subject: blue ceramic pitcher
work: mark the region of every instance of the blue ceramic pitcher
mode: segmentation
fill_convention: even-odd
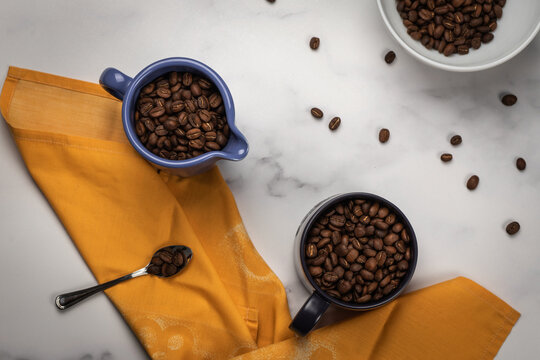
[[[235,161],[242,160],[248,154],[248,145],[245,138],[235,125],[235,109],[231,93],[223,80],[213,69],[198,61],[187,58],[175,57],[160,60],[146,67],[132,79],[115,68],[108,68],[104,70],[100,78],[100,85],[112,95],[123,101],[122,110],[122,121],[125,132],[130,142],[139,154],[158,168],[183,177],[196,175],[208,170],[219,160],[223,159]],[[189,72],[201,75],[212,81],[220,92],[225,109],[227,121],[230,129],[230,134],[228,142],[222,150],[208,152],[190,159],[182,160],[168,160],[155,155],[142,144],[135,131],[134,116],[137,98],[141,88],[160,76],[172,71]]]

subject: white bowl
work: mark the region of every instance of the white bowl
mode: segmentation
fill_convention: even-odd
[[[540,0],[508,0],[503,9],[503,17],[497,21],[497,29],[492,33],[496,36],[490,43],[484,44],[477,50],[471,49],[469,54],[461,56],[456,54],[447,57],[435,50],[428,50],[420,42],[413,39],[409,36],[396,8],[397,0],[377,0],[380,12],[385,23],[392,35],[407,51],[420,60],[432,66],[449,71],[468,72],[483,70],[502,64],[512,58],[525,48],[534,38],[540,29]]]

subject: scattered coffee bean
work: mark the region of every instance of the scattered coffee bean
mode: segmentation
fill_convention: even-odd
[[[467,187],[469,190],[473,190],[476,189],[479,183],[479,177],[476,175],[474,175],[470,177],[467,182]]]
[[[320,39],[317,37],[312,37],[309,44],[311,49],[315,50],[319,48],[320,43]]]
[[[525,170],[526,166],[526,161],[522,158],[521,157],[516,160],[516,165],[517,169],[521,171]]]
[[[520,224],[516,221],[512,221],[514,222],[510,222],[506,227],[506,231],[509,235],[513,235],[517,233],[520,229]]]
[[[411,256],[410,239],[407,230],[394,212],[378,202],[356,199],[334,205],[318,218],[310,230],[304,251],[309,273],[317,284],[329,295],[347,302],[363,303],[380,299],[391,294],[399,285],[402,278],[408,273]]]
[[[506,94],[501,98],[501,102],[506,106],[511,106],[515,105],[518,99],[516,98],[518,97],[512,94]]]
[[[166,249],[161,250],[156,254],[152,258],[147,270],[149,274],[167,277],[176,274],[181,268],[185,260],[183,254],[175,249],[166,248]]]
[[[267,2],[271,3],[275,3],[275,0],[267,0]]]
[[[329,129],[333,131],[337,130],[341,123],[341,121],[340,117],[335,117],[330,121],[329,125]]]
[[[210,151],[220,150],[227,144],[230,132],[221,96],[213,83],[208,80],[188,72],[170,72],[156,79],[142,88],[137,101],[134,118],[135,122],[135,129],[139,139],[149,151],[158,156],[171,160],[185,160]]]
[[[453,155],[449,153],[445,153],[441,155],[441,160],[444,162],[448,162],[452,160],[453,159]]]
[[[323,111],[318,108],[315,107],[311,109],[311,112],[312,116],[318,119],[322,118],[323,116]]]
[[[390,132],[388,129],[384,128],[379,131],[379,140],[381,143],[385,143],[389,140],[390,136]]]
[[[385,62],[388,64],[392,64],[394,61],[396,57],[396,56],[395,52],[391,51],[389,51],[385,56]]]
[[[397,0],[397,10],[408,33],[413,39],[419,41],[428,49],[434,49],[448,57],[453,54],[468,55],[470,48],[479,49],[482,43],[486,44],[492,41],[494,37],[493,32],[497,27],[497,20],[501,18],[506,0],[419,0],[415,1],[409,0]]]
[[[450,140],[451,145],[456,146],[460,145],[462,142],[462,137],[459,135],[454,135]]]

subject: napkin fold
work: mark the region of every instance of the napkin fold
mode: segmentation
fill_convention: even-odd
[[[150,276],[134,279],[105,291],[153,359],[488,359],[494,357],[520,315],[507,304],[479,285],[465,278],[458,278],[410,293],[379,309],[363,313],[352,313],[348,320],[315,330],[305,338],[298,338],[287,329],[291,319],[283,286],[254,248],[244,227],[233,197],[217,167],[206,173],[190,178],[181,178],[157,171],[133,150],[123,132],[121,121],[121,103],[94,84],[18,68],[10,67],[0,98],[0,110],[9,126],[27,168],[62,223],[98,282],[105,282],[143,266],[153,252],[166,245],[182,244],[193,248],[193,260],[180,276],[165,280]]]

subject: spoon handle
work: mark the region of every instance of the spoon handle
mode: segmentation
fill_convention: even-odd
[[[64,310],[95,294],[99,292],[103,291],[113,286],[126,280],[132,279],[132,278],[147,274],[145,267],[132,273],[108,282],[84,289],[72,292],[59,295],[55,298],[55,303],[58,309]]]

